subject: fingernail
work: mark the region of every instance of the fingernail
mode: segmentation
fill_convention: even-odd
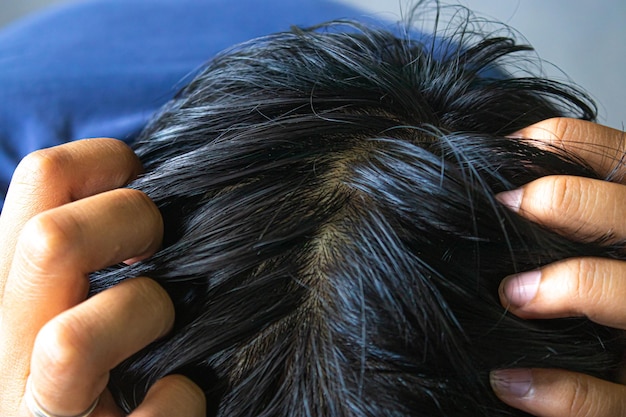
[[[519,188],[514,190],[502,192],[495,195],[495,198],[501,203],[514,212],[518,212],[520,208],[523,194],[523,189]]]
[[[532,372],[528,369],[507,369],[505,370],[495,370],[490,373],[490,383],[493,389],[499,396],[508,397],[516,397],[521,398],[529,396],[532,392]]]
[[[506,300],[512,305],[516,307],[522,307],[532,300],[537,294],[541,278],[541,270],[535,270],[509,276],[505,278],[502,284],[501,289]]]

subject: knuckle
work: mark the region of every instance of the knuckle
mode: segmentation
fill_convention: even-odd
[[[16,168],[14,176],[18,182],[42,186],[52,180],[58,179],[59,175],[63,168],[65,159],[64,154],[57,149],[52,148],[35,151],[23,158]]]
[[[566,411],[562,415],[573,417],[625,416],[626,400],[625,391],[624,387],[603,381],[599,381],[583,374],[570,374],[565,381],[564,390],[560,392],[559,403],[568,406],[561,411]]]
[[[80,364],[90,351],[89,332],[78,321],[62,315],[48,322],[38,333],[35,344],[34,353],[43,375],[50,376],[52,382],[71,382],[71,378],[76,377],[84,367]]]
[[[564,397],[564,398],[569,406],[569,411],[568,416],[577,417],[588,417],[596,415],[594,412],[594,402],[592,396],[592,391],[586,378],[577,375],[570,380],[570,386],[568,392]]]
[[[571,281],[571,286],[570,295],[576,299],[589,301],[589,297],[594,293],[594,284],[597,267],[596,263],[591,259],[582,257],[571,260],[573,271],[574,269],[573,278]]]
[[[548,120],[549,124],[549,128],[554,135],[557,141],[560,143],[564,140],[570,135],[572,130],[575,126],[571,123],[571,119],[559,117]]]
[[[579,121],[574,119],[562,117],[554,117],[540,122],[535,125],[535,132],[548,143],[558,148],[563,148],[568,139],[578,128]]]
[[[552,146],[558,146],[562,144],[563,140],[570,128],[569,125],[569,119],[560,117],[557,117],[544,120],[531,126],[529,130],[529,133],[532,138],[539,140]]]
[[[596,316],[598,312],[602,310],[609,304],[606,297],[615,294],[616,289],[611,286],[612,280],[606,279],[605,262],[598,262],[598,258],[585,257],[568,260],[571,269],[567,272],[570,277],[568,291],[570,298],[569,304],[574,309],[576,313],[592,318]]]
[[[20,234],[17,245],[17,252],[24,261],[35,270],[44,271],[51,265],[59,261],[60,255],[66,256],[72,250],[72,244],[71,231],[64,227],[48,212],[43,212],[28,220]]]
[[[580,201],[580,191],[581,185],[576,177],[562,176],[553,176],[544,179],[545,193],[546,201],[551,203],[545,206],[551,216],[566,216],[572,213],[576,213],[579,209]]]

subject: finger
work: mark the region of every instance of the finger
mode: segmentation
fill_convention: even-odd
[[[626,263],[617,260],[589,257],[567,259],[548,265],[540,269],[510,276],[504,279],[500,286],[500,295],[501,303],[517,316],[528,319],[535,318],[549,318],[583,316],[597,323],[616,328],[626,329],[626,312],[623,307],[623,301],[626,297],[626,280],[621,279],[626,273]]]
[[[128,280],[97,295],[56,317],[44,326],[38,335],[35,343],[31,365],[31,379],[33,394],[40,404],[56,415],[76,415],[88,408],[104,390],[108,382],[109,371],[123,360],[168,332],[174,321],[174,307],[166,292],[155,282],[145,277]]]
[[[187,378],[179,375],[170,375],[157,382],[149,391],[143,402],[129,417],[167,417],[175,415],[182,417],[206,417],[206,402],[204,394],[200,388]]]
[[[540,178],[516,190],[505,192],[498,195],[498,200],[514,211],[527,218],[564,235],[587,241],[606,239],[607,244],[626,239],[626,222],[623,221],[626,204],[626,189],[623,185],[603,181],[571,176],[549,176]]]
[[[495,393],[503,401],[511,406],[540,417],[613,417],[626,415],[626,387],[601,380],[585,375],[559,370],[535,369],[495,370],[491,376],[491,383]]]
[[[30,355],[24,353],[31,352],[37,331],[53,317],[83,300],[88,290],[88,273],[131,257],[152,252],[158,248],[162,237],[162,221],[158,210],[147,196],[137,190],[119,189],[87,198],[43,212],[29,221],[19,239],[2,306],[3,310],[11,314],[4,314],[0,323],[0,369],[11,369],[11,377],[4,381],[0,396],[4,397],[23,391],[26,377],[29,371]]]
[[[123,186],[140,173],[142,168],[138,158],[127,145],[120,141],[112,139],[90,139],[75,142],[35,152],[26,157],[17,167],[6,198],[0,221],[0,280],[0,300],[2,294],[19,232],[28,219],[41,212],[84,197]]]
[[[126,415],[117,405],[109,390],[105,390],[100,397],[96,406],[92,413],[88,417],[125,417]],[[31,417],[33,416],[28,407],[26,398],[24,398],[19,406],[17,416],[26,416]]]
[[[137,190],[119,189],[87,198],[46,211],[36,216],[27,223],[20,236],[14,258],[3,306],[11,313],[11,317],[22,323],[30,323],[34,317],[38,322],[37,328],[59,313],[83,300],[88,289],[87,274],[131,257],[153,252],[159,247],[162,236],[163,225],[159,211],[146,195]],[[24,304],[30,305],[25,309]]]
[[[518,132],[512,136],[538,140],[553,147],[564,150],[577,156],[588,163],[600,176],[611,177],[618,181],[623,181],[626,175],[626,167],[624,159],[626,152],[626,133],[621,131],[591,122],[576,119],[564,118],[552,118],[530,126]]]

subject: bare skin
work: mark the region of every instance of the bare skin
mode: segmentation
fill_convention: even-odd
[[[614,183],[575,177],[553,176],[541,178],[513,192],[503,194],[498,197],[513,210],[530,219],[547,226],[561,233],[581,239],[590,239],[609,236],[615,242],[626,240],[626,168],[620,160],[626,152],[626,137],[623,132],[592,123],[569,119],[551,119],[532,126],[519,132],[519,136],[541,140],[577,154],[603,175],[612,175]],[[530,319],[583,316],[599,323],[621,329],[626,329],[626,280],[626,262],[587,257],[562,260],[537,270],[504,278],[500,288],[500,297],[503,305],[519,317]],[[596,379],[589,376],[558,370],[536,369],[496,371],[492,375],[492,384],[497,395],[508,404],[540,417],[607,417],[626,416],[626,386]]]
[[[87,300],[88,286],[87,273],[115,263],[148,256],[160,247],[163,227],[159,212],[147,196],[137,191],[119,188],[138,175],[142,168],[138,159],[126,145],[113,139],[90,139],[36,152],[24,159],[15,173],[0,220],[0,388],[0,415],[8,417],[31,416],[24,403],[26,381],[29,374],[35,397],[52,414],[75,415],[87,409],[97,397],[102,397],[92,417],[117,417],[123,415],[106,389],[109,371],[125,358],[168,332],[174,320],[174,310],[171,300],[160,286],[145,276],[132,279]],[[152,387],[145,400],[130,416],[136,417],[179,416],[186,417],[205,416],[205,401],[202,391],[186,377],[173,375],[161,380]]]

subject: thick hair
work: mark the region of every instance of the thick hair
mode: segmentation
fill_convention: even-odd
[[[175,303],[177,314],[175,330],[114,369],[109,387],[126,411],[135,407],[152,383],[171,372],[188,374],[205,389],[212,416],[521,416],[525,414],[500,403],[489,387],[489,370],[513,367],[559,367],[611,379],[623,347],[615,332],[582,319],[526,321],[506,313],[498,301],[497,286],[506,275],[572,256],[620,256],[616,249],[599,243],[578,243],[509,212],[494,196],[551,173],[598,177],[585,163],[559,150],[506,136],[539,121],[559,115],[593,120],[596,108],[580,90],[522,71],[529,49],[505,35],[476,33],[473,17],[458,17],[445,29],[415,38],[353,22],[335,22],[256,39],[219,55],[166,107],[142,134],[136,148],[147,172],[130,186],[146,192],[162,210],[167,230],[163,248],[151,258],[131,266],[118,266],[92,275],[92,294],[133,276],[148,275],[163,285]]]

